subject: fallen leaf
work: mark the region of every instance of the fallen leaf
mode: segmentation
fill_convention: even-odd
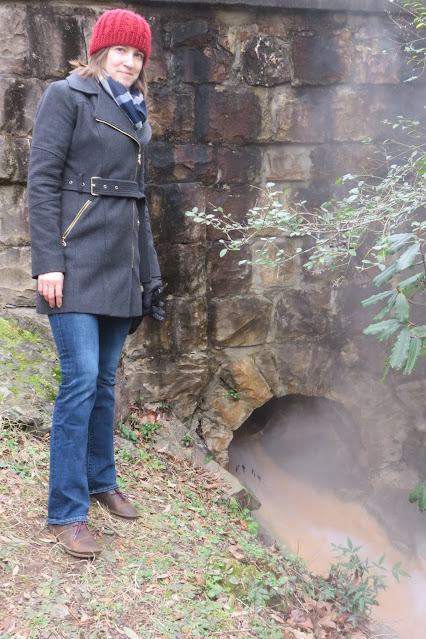
[[[84,613],[83,613],[79,621],[80,621],[81,625],[82,624],[88,623],[90,620],[90,616],[88,614]]]
[[[244,559],[244,554],[242,550],[237,546],[229,546],[229,552],[238,560],[240,560]]]
[[[19,573],[19,566],[17,565],[15,565],[14,569],[13,567],[12,575],[15,576]]]
[[[139,637],[136,633],[136,632],[131,629],[127,627],[123,627],[124,632],[129,639],[139,639]]]
[[[275,613],[271,612],[273,613],[270,613],[270,617],[278,623],[283,624],[285,623],[285,620],[281,617]]]
[[[170,512],[171,508],[171,504],[168,504],[162,512],[163,514],[166,513]]]
[[[16,624],[16,618],[12,616],[8,616],[3,619],[2,625],[0,626],[5,632],[9,632],[9,633],[14,629]]]
[[[154,411],[150,410],[148,410],[145,416],[147,421],[148,421],[151,423],[156,423],[158,418],[158,414]]]

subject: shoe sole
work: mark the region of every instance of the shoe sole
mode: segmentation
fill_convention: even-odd
[[[78,558],[93,559],[95,559],[102,551],[101,549],[97,551],[91,552],[84,552],[80,553],[77,551],[72,550],[67,547],[58,541],[58,543],[61,549],[66,553]]]

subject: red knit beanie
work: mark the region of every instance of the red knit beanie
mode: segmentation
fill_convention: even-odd
[[[148,22],[141,16],[129,10],[121,9],[113,9],[107,11],[101,15],[95,24],[90,42],[89,51],[90,56],[97,51],[106,47],[119,45],[130,46],[137,48],[144,54],[144,60],[143,65],[145,66],[149,58],[151,47],[151,31]]]

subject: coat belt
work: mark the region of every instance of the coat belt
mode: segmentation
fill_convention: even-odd
[[[97,176],[93,176],[89,178],[82,177],[71,177],[65,176],[62,181],[62,189],[76,191],[82,193],[87,193],[93,196],[109,196],[134,198],[138,199],[141,195],[137,181],[107,179]]]

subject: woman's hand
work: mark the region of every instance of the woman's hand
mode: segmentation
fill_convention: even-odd
[[[38,293],[45,298],[51,308],[55,308],[55,304],[59,309],[62,305],[62,297],[64,274],[61,272],[51,272],[38,275]]]

